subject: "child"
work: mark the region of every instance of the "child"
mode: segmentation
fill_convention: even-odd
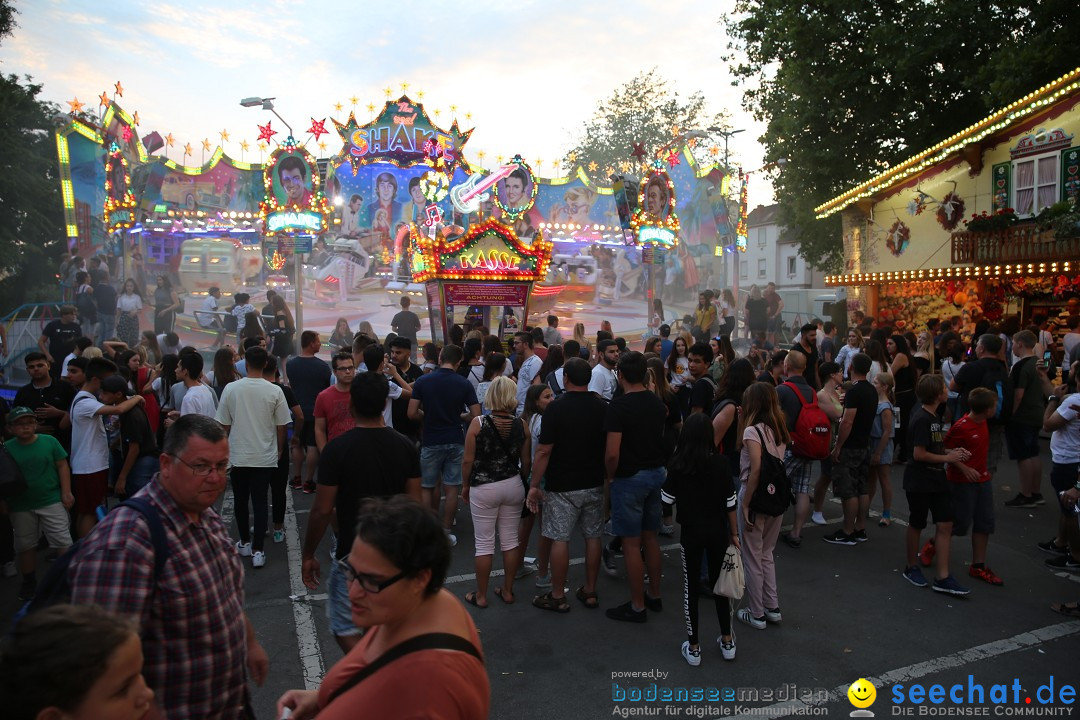
[[[912,456],[905,469],[903,484],[910,510],[909,526],[906,535],[906,563],[903,577],[917,587],[925,587],[929,584],[915,561],[919,553],[921,531],[927,527],[927,514],[932,514],[935,525],[935,537],[923,551],[928,563],[936,552],[936,575],[933,584],[934,591],[955,595],[967,595],[970,591],[958,583],[949,573],[949,546],[952,529],[952,501],[945,469],[945,463],[967,462],[972,454],[963,447],[945,451],[943,419],[937,414],[937,408],[947,401],[947,390],[941,375],[923,375],[918,382],[915,393],[921,404],[913,412],[909,421],[908,436],[912,450]]]
[[[895,410],[894,379],[890,373],[882,372],[877,375],[872,383],[878,395],[878,402],[870,435],[870,450],[871,454],[868,481],[869,501],[873,502],[877,484],[881,485],[883,509],[878,527],[888,527],[891,522],[891,511],[892,493],[890,472],[893,459],[893,438]]]
[[[37,421],[34,411],[24,406],[16,406],[7,415],[8,430],[16,440],[5,444],[6,448],[15,461],[27,483],[27,491],[7,500],[14,532],[19,568],[24,576],[18,599],[27,600],[32,598],[36,589],[36,549],[39,537],[44,534],[50,544],[61,556],[71,544],[68,510],[74,505],[67,454],[54,436],[36,433]]]
[[[989,438],[986,420],[996,407],[997,394],[986,388],[975,388],[968,395],[969,412],[953,424],[945,438],[945,448],[965,448],[971,455],[969,461],[952,464],[946,471],[951,488],[954,523],[952,535],[965,536],[970,526],[972,530],[972,562],[968,575],[998,586],[1003,585],[1003,580],[991,571],[985,564],[989,535],[995,531],[993,492],[987,465]]]
[[[246,293],[241,292],[234,294],[234,304],[230,311],[231,315],[235,318],[237,341],[238,345],[242,344],[243,334],[247,320],[247,313],[256,312],[255,307],[250,304],[250,295]]]

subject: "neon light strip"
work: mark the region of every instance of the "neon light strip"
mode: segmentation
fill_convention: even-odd
[[[883,283],[930,281],[954,279],[977,278],[1020,277],[1050,275],[1060,272],[1068,273],[1077,267],[1077,263],[1070,261],[1055,262],[1021,263],[991,266],[935,268],[826,276],[825,283],[829,286],[854,286]]]

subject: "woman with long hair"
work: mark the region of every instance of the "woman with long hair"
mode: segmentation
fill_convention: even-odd
[[[701,662],[698,632],[699,576],[704,560],[708,565],[708,581],[710,589],[717,580],[729,543],[740,548],[736,512],[737,499],[730,466],[725,456],[716,452],[709,418],[701,412],[687,418],[683,425],[678,444],[667,466],[667,476],[663,489],[664,498],[677,505],[677,521],[681,527],[680,539],[684,585],[684,614],[688,639],[682,643],[681,652],[688,665],[697,666]],[[734,660],[736,651],[731,624],[731,612],[727,596],[713,595],[721,632],[719,640],[723,659]]]
[[[506,355],[500,352],[493,352],[488,354],[485,360],[483,378],[478,384],[476,388],[476,395],[481,401],[483,414],[489,414],[487,406],[483,403],[483,399],[486,395],[487,391],[491,384],[496,378],[505,376],[505,370],[509,364],[508,360]]]
[[[343,317],[338,317],[334,330],[331,335],[328,342],[335,354],[343,350],[351,351],[354,335],[349,326],[347,318]]]
[[[377,339],[377,335],[369,321],[363,320],[358,325],[357,334],[363,334]]]
[[[736,328],[736,302],[731,289],[725,288],[721,294],[720,310],[721,316],[721,324],[719,333],[722,337],[726,337],[730,340]]]
[[[735,360],[735,353],[729,336],[723,335],[711,338],[709,342],[714,352],[714,358],[709,368],[708,372],[718,387],[720,382],[724,375],[728,366]]]
[[[734,361],[729,367],[717,389],[712,420],[714,435],[714,442],[719,452],[726,456],[732,468],[739,467],[740,459],[738,440],[738,418],[745,392],[755,381],[753,368],[747,359],[741,358]],[[740,482],[737,476],[734,481]]]
[[[585,328],[583,323],[579,322],[574,324],[573,333],[573,339],[579,343],[580,349],[580,356],[587,361],[591,361],[592,355],[593,342],[588,339],[585,334]]]
[[[235,364],[235,350],[227,346],[220,349],[215,353],[211,372],[207,374],[207,378],[219,399],[226,385],[239,379]]]
[[[689,366],[688,349],[692,343],[684,333],[675,337],[672,348],[666,363],[672,388],[677,393],[681,392],[684,387],[691,381]]]
[[[661,352],[661,340],[659,336],[654,336],[649,338],[645,341],[644,350],[645,354],[653,353],[659,356]]]
[[[865,352],[871,359],[871,367],[866,379],[870,382],[882,371],[889,371],[890,367],[890,362],[883,343],[876,340],[872,339],[866,342],[865,348]]]
[[[116,330],[118,338],[130,347],[134,347],[139,341],[140,336],[139,325],[139,316],[143,308],[143,301],[142,296],[134,280],[127,279],[117,300],[117,312],[118,316]]]
[[[858,352],[864,352],[864,340],[860,331],[856,328],[849,328],[847,335],[847,342],[838,352],[836,356],[835,361],[840,367],[845,378],[849,376],[851,360]]]
[[[285,363],[286,359],[295,353],[295,344],[294,340],[296,328],[292,314],[282,295],[275,295],[271,302],[271,307],[274,313],[273,325],[270,333],[273,339],[271,351],[273,355],[279,359],[279,366],[284,377]]]
[[[565,359],[562,345],[556,344],[547,347],[547,356],[543,361],[537,376],[546,384],[550,375],[563,366]]]
[[[183,306],[167,275],[163,274],[157,276],[157,285],[154,295],[154,335],[163,334],[174,330],[176,314]]]
[[[531,459],[535,464],[535,455],[539,442],[543,414],[554,397],[554,393],[547,384],[529,386],[526,393],[525,402],[521,418],[525,424],[529,434]],[[538,573],[536,584],[538,589],[546,590],[550,589],[549,563],[552,541],[541,534],[538,542],[537,561],[535,566],[523,562],[519,574],[523,576],[534,571]],[[537,518],[540,518],[542,528],[543,505],[539,504],[535,513],[530,510],[526,504],[522,510],[518,534],[522,555],[526,553],[530,537]],[[556,345],[551,347],[562,348]]]
[[[145,359],[147,364],[152,365],[158,364],[163,356],[161,349],[154,332],[150,330],[146,330],[141,333],[140,339],[138,345],[144,347],[147,355]]]
[[[870,468],[868,478],[868,493],[870,504],[873,500],[879,483],[882,491],[883,511],[878,524],[880,528],[891,525],[891,513],[892,491],[890,474],[893,454],[894,412],[895,397],[893,391],[895,378],[889,373],[878,373],[873,384],[878,396],[878,400],[870,436]]]
[[[750,337],[764,339],[767,323],[767,302],[762,296],[760,288],[756,284],[751,286],[748,298],[745,305],[745,319]]]
[[[900,334],[890,336],[886,344],[886,350],[892,359],[888,369],[895,381],[895,398],[900,411],[900,425],[895,434],[895,462],[907,462],[909,451],[907,443],[906,432],[911,413],[916,405],[915,386],[917,378],[917,369],[907,339]]]
[[[913,359],[919,375],[932,372],[936,369],[934,339],[932,335],[929,331],[925,330],[918,335],[916,349],[913,355]]]
[[[742,529],[742,552],[749,606],[738,610],[738,619],[756,629],[765,629],[767,622],[780,622],[782,618],[778,600],[774,558],[775,547],[783,520],[783,515],[773,517],[757,513],[749,507],[760,480],[763,457],[765,452],[782,462],[790,439],[785,417],[779,403],[775,388],[767,383],[755,383],[746,390],[739,424],[741,483],[738,494],[740,508],[739,519]]]
[[[253,311],[245,314],[245,325],[240,334],[240,345],[244,348],[244,341],[250,338],[265,338],[265,334],[261,322],[261,317],[257,311]]]

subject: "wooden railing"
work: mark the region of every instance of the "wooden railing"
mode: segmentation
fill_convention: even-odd
[[[1040,231],[1036,225],[1024,225],[998,231],[978,232],[962,231],[951,234],[952,260],[953,265],[973,264],[978,265],[1036,261],[1073,260],[1080,259],[1080,238],[1056,239],[1054,230]]]

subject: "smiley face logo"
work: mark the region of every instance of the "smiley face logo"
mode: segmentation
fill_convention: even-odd
[[[872,705],[876,699],[876,689],[874,685],[864,678],[860,678],[850,686],[847,694],[849,700],[854,707],[864,709]]]

